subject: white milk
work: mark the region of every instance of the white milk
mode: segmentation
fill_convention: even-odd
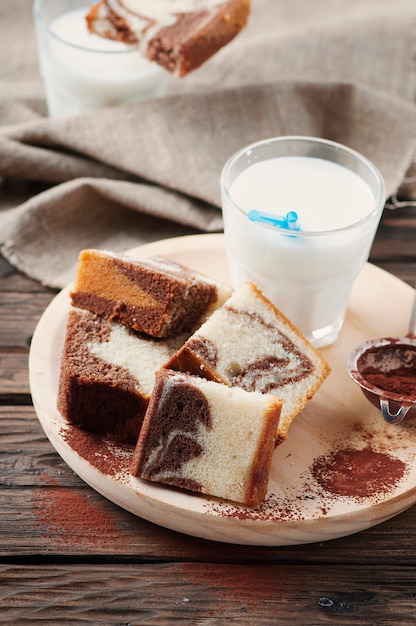
[[[223,193],[223,208],[227,249],[233,286],[237,287],[250,280],[257,284],[264,292],[316,346],[330,343],[336,338],[344,320],[347,303],[352,283],[368,257],[380,214],[367,218],[375,209],[375,197],[368,184],[354,172],[334,162],[305,156],[282,156],[252,163],[239,174],[229,188],[228,197]],[[267,227],[250,221],[246,214],[253,209],[275,215],[284,215],[290,211],[297,211],[301,231],[289,231],[271,226]]]
[[[88,32],[85,17],[88,8],[80,8],[66,13],[53,20],[47,28],[38,21],[38,40],[41,68],[44,80],[49,113],[52,116],[70,115],[103,107],[138,101],[162,94],[166,72],[157,65],[144,59],[138,50],[127,46],[120,42],[108,40]]]
[[[233,183],[230,190],[233,201],[246,213],[251,209],[276,215],[284,215],[289,211],[296,211],[303,231],[307,232],[332,230],[350,225],[358,221],[370,213],[374,207],[374,196],[366,182],[352,171],[333,162],[318,158],[295,156],[287,156],[257,162],[245,170]]]

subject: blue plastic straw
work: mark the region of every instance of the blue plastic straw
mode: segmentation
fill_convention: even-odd
[[[286,214],[286,216],[282,216],[256,211],[258,210],[250,210],[247,215],[250,221],[252,221],[291,230],[300,230],[300,227],[297,214],[295,211],[291,211]]]

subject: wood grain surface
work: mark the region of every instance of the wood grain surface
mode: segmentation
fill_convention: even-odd
[[[32,405],[28,382],[28,357],[30,341],[38,320],[56,293],[19,274],[4,259],[0,261],[0,623],[19,624],[34,622],[41,624],[192,624],[199,625],[238,624],[245,625],[296,624],[406,625],[416,623],[416,506],[388,521],[357,534],[335,540],[300,546],[260,547],[217,543],[171,531],[143,520],[118,507],[87,486],[59,457],[45,436]],[[406,208],[385,213],[372,250],[371,261],[413,286],[416,282],[416,208]]]

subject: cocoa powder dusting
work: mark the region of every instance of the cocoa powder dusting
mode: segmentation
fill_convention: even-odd
[[[372,448],[373,432],[365,430],[361,424],[356,424],[354,429],[366,443],[365,448],[340,447],[317,458],[304,476],[304,481],[301,489],[289,497],[283,497],[273,493],[268,494],[264,502],[257,508],[248,508],[228,503],[212,501],[206,505],[209,512],[226,518],[267,522],[274,521],[301,521],[315,517],[326,517],[338,497],[345,497],[356,501],[369,500],[369,504],[379,502],[393,491],[407,472],[406,463],[388,453],[385,447]]]
[[[399,367],[385,372],[379,371],[373,368],[369,368],[363,371],[362,374],[368,382],[380,389],[397,394],[408,396],[415,400],[416,396],[416,368]]]
[[[305,484],[303,488],[299,494],[294,494],[293,498],[287,498],[271,493],[267,495],[263,503],[257,507],[253,508],[246,507],[231,503],[212,501],[205,506],[211,514],[215,514],[225,518],[249,521],[273,522],[280,521],[304,521],[309,515],[305,509],[305,501],[312,501],[315,506],[319,516],[325,516],[328,512],[328,504],[323,501],[323,499]]]
[[[89,503],[87,497],[82,496],[62,486],[47,474],[43,474],[40,478],[41,484],[34,492],[32,498],[32,510],[35,517],[35,527],[40,535],[59,544],[67,546],[71,549],[78,546],[91,549],[95,546],[113,548],[117,547],[118,528],[110,515]]]
[[[120,442],[114,443],[98,434],[84,431],[72,425],[67,428],[61,430],[61,438],[76,452],[102,473],[108,476],[120,476],[129,474],[129,468],[134,448],[134,446],[129,444]]]
[[[311,469],[312,474],[321,487],[326,491],[335,495],[349,497],[357,499],[370,498],[376,498],[381,495],[390,493],[404,476],[406,468],[405,462],[384,452],[378,452],[368,446],[362,449],[346,448],[337,450],[316,459]]]
[[[304,571],[296,566],[281,564],[277,565],[276,574],[271,576],[269,570],[261,565],[251,564],[247,565],[235,564],[191,563],[178,563],[175,569],[178,577],[191,586],[190,593],[197,594],[215,594],[215,611],[210,611],[206,614],[212,617],[217,624],[219,615],[235,623],[236,606],[247,615],[252,611],[256,611],[261,604],[289,602],[304,589],[306,583]],[[189,601],[191,599],[187,597],[183,600]]]

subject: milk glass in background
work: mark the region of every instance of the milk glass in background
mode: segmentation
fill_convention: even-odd
[[[144,59],[137,49],[127,46],[121,42],[111,41],[88,32],[85,17],[92,4],[92,0],[34,0],[34,16],[39,55],[40,68],[44,81],[48,111],[50,117],[57,117],[76,114],[109,106],[139,101],[162,95],[168,73],[159,66]]]
[[[261,141],[246,147],[231,157],[224,166],[221,177],[221,186],[225,239],[232,284],[236,289],[248,280],[258,285],[269,299],[291,320],[316,347],[327,346],[336,340],[344,322],[350,292],[354,281],[368,258],[385,202],[385,186],[380,172],[368,159],[347,147],[324,139],[298,136],[284,136]]]

